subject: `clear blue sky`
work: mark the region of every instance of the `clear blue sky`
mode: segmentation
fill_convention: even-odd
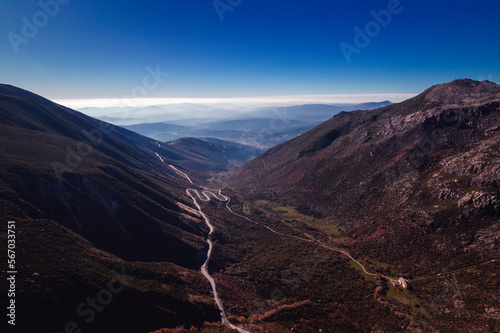
[[[225,97],[314,94],[373,93],[417,93],[431,85],[465,77],[490,79],[498,83],[500,78],[500,2],[495,0],[451,1],[401,0],[398,14],[392,14],[390,23],[380,29],[370,42],[351,55],[351,63],[347,62],[339,46],[343,42],[355,46],[355,26],[364,30],[367,23],[374,20],[370,12],[386,9],[391,1],[319,0],[315,1],[221,0],[220,3],[240,3],[224,13],[222,22],[211,0],[152,0],[148,1],[110,0],[64,0],[54,17],[42,13],[37,1],[4,0],[0,6],[0,82],[16,85],[51,98],[79,98],[116,97],[128,93],[143,81],[148,66],[170,73],[158,87],[148,93],[148,97]],[[23,18],[40,25],[37,32],[17,44],[18,53],[14,51],[11,32],[23,38]]]

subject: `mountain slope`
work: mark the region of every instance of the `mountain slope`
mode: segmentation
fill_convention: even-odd
[[[305,193],[312,193],[308,206],[330,215],[350,214],[365,195],[362,190],[370,189],[372,200],[380,196],[373,191],[384,191],[393,185],[394,178],[418,171],[429,166],[432,160],[460,152],[466,152],[489,140],[493,146],[496,139],[500,87],[490,82],[476,83],[465,79],[448,84],[436,86],[410,100],[371,111],[361,111],[343,112],[306,133],[265,153],[233,173],[231,179],[244,188],[257,193],[269,193],[278,192],[293,201],[296,196],[300,202]],[[461,87],[463,83],[469,83],[473,94],[465,96],[463,92],[458,92],[455,97],[448,97],[454,103],[438,102],[435,97],[439,91]],[[475,94],[484,90],[484,94],[474,98]]]
[[[109,282],[114,280],[116,289],[119,284],[113,272],[126,270],[131,282],[126,284],[120,302],[114,303],[96,319],[81,324],[93,331],[103,331],[112,327],[118,330],[132,328],[138,331],[189,323],[200,325],[206,320],[219,320],[210,298],[209,287],[198,271],[204,256],[206,228],[195,211],[186,210],[191,201],[184,194],[183,179],[165,164],[170,163],[180,168],[186,163],[192,165],[197,163],[174,148],[158,146],[156,142],[127,130],[104,123],[18,88],[0,85],[0,144],[1,148],[0,171],[0,204],[2,208],[2,221],[15,221],[18,240],[18,282],[19,318],[31,318],[18,324],[25,329],[60,331],[68,321],[75,317],[75,310],[81,301],[109,288]],[[135,311],[148,319],[138,324],[128,314]],[[155,153],[159,154],[166,163],[161,161]],[[76,316],[82,322],[85,316]],[[186,313],[193,313],[188,319]]]
[[[183,165],[191,170],[205,171],[206,173],[227,171],[235,168],[254,158],[262,153],[261,149],[227,141],[209,138],[200,139],[192,138],[183,138],[169,143],[163,144],[180,151],[191,160],[197,163],[190,165],[185,164]]]
[[[332,218],[338,226],[345,228],[352,253],[369,261],[390,264],[385,269],[387,273],[409,277],[418,296],[426,299],[426,308],[432,310],[432,326],[445,331],[467,326],[464,331],[482,331],[485,324],[494,320],[500,295],[493,291],[498,284],[499,267],[493,260],[498,257],[500,199],[500,86],[488,81],[479,82],[463,79],[432,87],[412,99],[375,110],[343,112],[299,137],[269,150],[265,153],[227,176],[227,181],[248,199],[263,199],[295,207],[314,216]],[[474,282],[465,267],[476,265],[477,273]],[[457,302],[468,309],[470,316],[466,315]],[[458,270],[453,278],[445,273]],[[454,283],[457,287],[451,291],[449,283]],[[440,280],[437,274],[445,274],[445,278]],[[473,292],[474,287],[482,293]]]
[[[174,198],[165,194],[163,189],[155,181],[160,169],[163,174],[165,167],[162,162],[144,149],[140,149],[119,129],[102,123],[99,127],[96,122],[81,114],[53,105],[48,101],[43,104],[15,96],[2,95],[1,105],[3,157],[1,163],[1,182],[4,188],[22,209],[26,217],[53,219],[76,231],[102,248],[128,258],[166,259],[176,246],[186,247],[186,251],[195,254],[196,249],[188,250],[186,246],[201,245],[192,237],[193,229],[179,222],[181,212]],[[150,236],[151,229],[156,230],[155,235],[161,235],[161,228],[168,228],[175,237],[166,242],[167,234],[156,239]],[[179,191],[175,175],[171,171],[171,179],[163,183],[174,192]],[[166,152],[166,157],[177,158],[176,153]],[[136,196],[133,202],[128,198]],[[141,224],[137,226],[136,220],[140,220]],[[149,170],[148,174],[140,170]],[[162,215],[162,222],[157,218]]]

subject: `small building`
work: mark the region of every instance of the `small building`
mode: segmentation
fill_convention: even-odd
[[[409,288],[408,287],[408,284],[406,280],[402,277],[400,277],[398,281],[400,286],[401,286],[405,289]]]

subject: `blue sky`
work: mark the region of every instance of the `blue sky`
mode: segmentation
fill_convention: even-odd
[[[158,68],[169,74],[147,91],[147,97],[179,97],[188,98],[336,94],[417,93],[436,83],[446,82],[458,78],[489,79],[499,83],[500,25],[500,3],[496,1],[449,1],[401,0],[399,5],[394,1],[306,1],[220,0],[229,10],[224,13],[222,22],[212,0],[88,1],[68,0],[41,0],[45,3],[58,3],[59,9],[54,15],[40,14],[43,9],[36,1],[3,0],[0,6],[0,82],[16,85],[54,99],[79,98],[114,98],[131,94],[134,88],[142,85],[148,68]],[[339,46],[343,42],[355,47],[355,26],[365,31],[366,25],[375,20],[371,11],[387,10],[388,6],[396,6],[389,23],[372,32],[373,37],[353,54],[349,64]],[[26,21],[39,24],[38,32],[25,36],[22,31]]]

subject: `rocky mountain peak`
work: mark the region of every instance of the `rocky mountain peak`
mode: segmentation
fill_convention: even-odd
[[[469,79],[459,79],[450,82],[433,86],[424,92],[426,100],[430,102],[437,102],[446,105],[476,105],[496,101],[500,101],[500,86],[490,81],[477,81]]]

